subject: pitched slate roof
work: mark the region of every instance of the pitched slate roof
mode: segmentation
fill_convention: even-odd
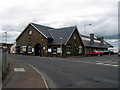
[[[55,29],[50,29],[49,31],[51,34],[54,40],[51,41],[51,43],[50,41],[48,45],[60,45],[62,40],[62,44],[66,44],[67,40],[69,39],[76,27],[77,26],[71,26],[73,27],[68,27]],[[60,35],[62,35],[62,39],[60,42]]]
[[[48,38],[52,38],[54,40],[50,40],[52,41],[47,44],[50,45],[60,45],[62,43],[62,44],[66,44],[66,43],[69,39],[76,27],[76,26],[67,27],[63,28],[53,29],[55,28],[48,27],[41,25],[36,24],[34,23],[30,23],[33,25],[41,32]],[[103,48],[114,47],[105,41],[104,40],[104,44],[102,46],[100,43],[100,38],[96,37],[95,39],[94,37],[94,44],[91,44],[90,41],[90,37],[89,36],[81,35],[81,37],[85,46],[90,47],[94,47]],[[60,35],[62,35],[62,42],[60,40]]]
[[[31,23],[36,29],[37,27],[37,31],[38,30],[48,38],[52,38],[52,37],[48,30],[51,29],[55,29],[51,27],[50,27],[37,24],[33,23]]]
[[[60,35],[62,35],[62,44],[64,44],[65,45],[70,38],[72,34],[76,27],[77,26],[74,26],[62,28],[55,29],[55,28],[45,26],[33,23],[29,23],[42,34],[47,38],[51,38],[50,42],[48,42],[48,45],[60,45],[61,43],[60,39]],[[89,36],[81,35],[79,36],[81,37],[83,42],[86,47],[96,47],[103,48],[114,47],[105,41],[104,40],[104,44],[102,46],[100,43],[100,38],[94,38],[94,44],[91,44],[90,41],[90,37]],[[16,40],[21,36],[23,32],[22,32],[18,38]]]
[[[47,38],[52,38],[52,37],[48,30],[50,29],[54,29],[54,28],[46,26],[33,23],[30,23],[21,34],[17,37],[16,42],[24,32],[29,25],[31,25],[37,30],[44,36]]]
[[[104,45],[100,44],[100,38],[96,37],[94,39],[94,43],[92,45],[90,42],[90,37],[89,36],[81,35],[81,37],[85,46],[88,47],[93,47],[102,48],[106,48],[113,47],[113,46],[105,41],[104,40],[103,44]]]

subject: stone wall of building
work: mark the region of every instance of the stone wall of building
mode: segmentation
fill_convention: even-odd
[[[32,54],[35,55],[35,46],[36,44],[40,44],[42,48],[43,51],[43,46],[45,48],[46,51],[47,47],[46,47],[48,43],[48,40],[41,33],[39,33],[39,31],[37,31],[33,26],[29,25],[24,31],[20,37],[21,37],[16,40],[16,45],[17,45],[17,47],[20,47],[22,45],[22,46],[25,46],[28,47],[28,45],[31,45],[34,50],[33,50],[34,52]],[[29,32],[30,30],[32,31],[32,35],[29,35]],[[27,50],[26,50],[26,53],[27,53]],[[44,52],[42,51],[42,52]]]
[[[69,55],[72,56],[70,55],[74,56],[84,54],[84,46],[81,39],[79,35],[79,32],[77,30],[77,28],[73,33],[66,45],[67,47],[67,45],[71,45],[71,54],[67,54],[68,57]],[[79,48],[81,45],[81,53],[79,53]],[[67,48],[66,47],[66,49],[67,49]]]

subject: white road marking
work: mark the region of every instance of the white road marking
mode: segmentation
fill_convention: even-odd
[[[109,63],[110,64],[106,63],[96,63],[96,64],[109,66],[117,67],[120,66],[116,64],[116,65],[111,64]]]
[[[93,62],[80,61],[74,60],[61,59],[58,58],[57,60],[67,61],[74,62],[82,63],[95,64],[108,66],[118,67],[117,62],[116,65],[110,64],[113,63],[112,61],[104,62],[97,61]]]
[[[110,64],[102,64],[108,66],[113,66]]]
[[[104,64],[102,63],[95,63],[98,64]]]
[[[117,65],[113,65],[111,66],[118,67],[118,65]]]
[[[53,58],[49,57],[51,58],[44,57],[47,59],[53,59],[61,61],[67,61],[74,62],[83,63],[94,64],[101,65],[110,66],[117,67],[120,66],[116,64],[119,64],[117,62],[109,61],[104,61],[106,62],[100,61],[90,62],[84,61],[72,60],[61,58]],[[41,58],[40,56],[39,58]],[[114,62],[114,66],[113,64]]]
[[[14,68],[14,72],[25,72],[25,69],[23,68]]]

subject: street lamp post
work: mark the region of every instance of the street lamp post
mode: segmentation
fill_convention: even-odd
[[[5,32],[6,36],[6,46],[7,44],[7,32]]]
[[[85,34],[86,36],[86,26],[90,25],[89,26],[92,24],[85,24],[84,26]],[[85,54],[87,54],[86,47],[85,49]],[[85,39],[86,39],[86,38],[85,37]]]
[[[86,34],[86,26],[90,25],[89,26],[92,24],[85,24],[84,26],[85,36]]]

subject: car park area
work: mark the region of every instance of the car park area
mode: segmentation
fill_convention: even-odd
[[[101,51],[94,51],[92,52],[87,54],[87,56],[102,56],[103,54],[103,52]]]
[[[113,55],[114,53],[115,52],[108,50],[103,51],[103,54],[106,55]]]
[[[105,50],[103,51],[97,50],[94,51],[86,54],[88,55],[86,56],[98,56],[107,55],[111,55],[118,54],[118,56],[120,52],[118,53],[115,52],[110,50]]]

